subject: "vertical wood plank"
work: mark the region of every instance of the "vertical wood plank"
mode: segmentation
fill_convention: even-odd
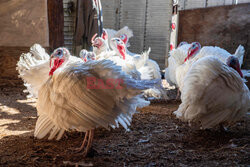
[[[49,41],[50,49],[52,50],[56,49],[56,48],[64,45],[64,33],[63,35],[64,24],[63,5],[63,1],[61,0],[47,0],[48,12],[49,33]]]

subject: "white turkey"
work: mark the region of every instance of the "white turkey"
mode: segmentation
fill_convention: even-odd
[[[182,91],[183,81],[185,76],[189,69],[192,65],[195,60],[193,60],[197,57],[196,56],[199,52],[201,48],[201,46],[199,42],[193,42],[188,50],[186,58],[184,59],[184,63],[176,67],[175,72],[176,82],[180,92]]]
[[[129,38],[133,36],[133,32],[126,26],[125,27],[117,31],[112,29],[103,29],[103,33],[102,33],[101,37],[97,37],[97,34],[94,35],[91,40],[93,48],[93,52],[96,54],[97,58],[97,59],[101,58],[101,54],[106,54],[104,53],[110,51],[110,42],[112,38],[119,37],[123,35],[126,35],[126,42],[127,46],[129,46],[128,42]]]
[[[184,60],[187,62],[177,68],[176,73],[177,83],[181,91],[181,89],[183,85],[183,80],[190,67],[191,67],[194,62],[203,57],[210,56],[214,56],[224,63],[225,65],[227,62],[228,58],[233,56],[239,60],[240,68],[243,63],[244,51],[244,47],[240,45],[238,47],[236,50],[234,55],[231,54],[224,49],[220,48],[221,47],[205,46],[201,48],[199,46],[197,50],[197,42],[194,42],[190,48],[189,47],[187,58]],[[242,77],[244,77],[241,71],[241,69],[239,72]],[[191,54],[194,52],[196,54]],[[189,61],[186,60],[191,60]]]
[[[145,65],[146,66],[153,70],[153,74],[151,78],[152,79],[161,79],[160,67],[159,66],[156,61],[153,60],[149,58],[147,58]],[[125,50],[126,54],[127,54],[133,57],[137,57],[141,55],[134,53],[133,53],[128,50],[128,46],[127,43],[129,38],[126,33],[123,34],[118,37],[124,42],[125,46]]]
[[[109,45],[108,42],[108,34],[106,30],[104,29],[102,34],[101,37],[97,37],[97,34],[96,34],[92,37],[91,42],[93,47],[93,51],[97,57],[95,58],[99,59],[101,56],[101,54],[105,54],[106,52],[110,51]]]
[[[110,50],[110,48],[108,44],[108,34],[106,30],[105,29],[101,37],[96,37],[96,35],[93,36],[92,41],[93,49],[94,47],[93,52],[95,55],[95,59],[98,60],[108,59],[112,61],[117,65],[121,66],[123,71],[127,73],[127,74],[131,76],[135,79],[139,79],[141,78],[140,74],[136,69],[135,64],[127,61],[124,61],[119,55],[121,54],[118,54],[114,51]],[[84,54],[89,53],[85,49]]]
[[[38,118],[35,129],[34,136],[40,139],[44,138],[48,135],[48,139],[61,139],[65,131],[72,129],[82,132],[86,132],[83,142],[79,150],[84,150],[83,154],[86,156],[93,140],[94,133],[94,129],[98,127],[103,127],[107,129],[110,127],[115,128],[121,125],[127,130],[131,122],[133,115],[138,107],[144,107],[150,104],[149,102],[144,100],[141,96],[142,91],[151,87],[160,82],[156,80],[149,81],[135,80],[127,75],[122,71],[120,66],[116,66],[112,61],[107,60],[80,62],[69,62],[70,56],[69,52],[66,52],[61,48],[55,50],[51,56],[51,60],[52,66],[48,75],[50,74],[49,78],[42,86],[39,91],[37,104]]]
[[[211,56],[211,55],[216,57],[224,63],[226,63],[227,58],[231,56],[233,56],[232,55],[222,48],[210,46],[206,46],[201,48],[200,44],[197,42],[193,42],[190,46],[187,52],[186,57],[183,63],[184,53],[186,52],[186,48],[187,44],[184,44],[185,48],[185,49],[178,50],[177,54],[173,53],[171,54],[175,55],[173,60],[169,58],[170,62],[170,66],[168,70],[165,72],[169,72],[169,76],[166,76],[167,80],[169,78],[170,82],[174,83],[180,88],[180,92],[183,85],[183,80],[190,67],[191,67],[194,62],[203,57],[207,56]],[[234,56],[239,58],[239,59],[243,60],[244,52],[244,47],[240,45],[239,46],[234,55]],[[243,62],[241,60],[240,65],[241,66]],[[181,59],[177,59],[176,57],[180,58]],[[173,52],[176,51],[177,50],[173,50]]]
[[[113,38],[110,43],[111,45],[112,50],[114,50],[119,57],[121,57],[123,61],[127,62],[131,64],[134,64],[136,68],[140,74],[142,80],[148,80],[157,79],[161,79],[161,75],[160,74],[156,74],[160,76],[157,76],[155,75],[155,71],[152,67],[148,62],[149,58],[149,54],[151,50],[150,47],[148,51],[141,54],[136,54],[132,56],[126,53],[126,46],[124,42],[119,38]],[[163,97],[163,98],[167,99],[167,97],[161,83],[154,88],[149,89],[145,91],[144,92],[144,96],[148,98],[152,97],[158,99]],[[158,64],[156,62],[156,64],[158,67],[159,68]],[[158,72],[159,73],[160,73],[159,69]]]
[[[30,52],[25,54],[22,54],[17,64],[17,69],[19,73],[19,77],[22,78],[27,89],[26,92],[29,92],[29,95],[26,97],[37,97],[38,91],[43,83],[49,78],[48,74],[49,70],[49,55],[46,53],[44,48],[42,48],[39,44],[35,44],[30,48]]]
[[[133,37],[133,31],[126,26],[121,29],[117,31],[112,29],[104,29],[107,31],[108,37],[108,42],[110,46],[111,39],[114,38],[124,38],[122,39],[126,46],[128,47],[130,46],[129,41],[130,38]]]
[[[176,75],[176,68],[183,64],[188,53],[188,50],[190,47],[192,45],[185,42],[181,42],[176,49],[173,49],[173,50],[169,52],[168,62],[168,66],[165,70],[165,78],[170,85],[173,86],[173,85],[177,86]]]
[[[226,50],[216,46],[205,46],[200,49],[199,53],[195,56],[194,61],[198,60],[199,58],[212,55],[215,56],[224,63],[226,63],[228,57],[233,56],[237,57],[239,61],[240,67],[242,66],[243,62],[244,54],[245,50],[243,46],[241,45],[240,44],[233,55],[226,51]]]
[[[185,76],[182,91],[181,98],[182,102],[177,111],[174,112],[178,118],[184,121],[200,123],[203,129],[210,128],[222,123],[232,123],[238,120],[243,116],[244,116],[250,107],[250,95],[249,90],[242,80],[241,75],[240,65],[238,60],[235,56],[231,56],[227,58],[226,64],[221,61],[218,57],[211,55],[213,56],[205,56],[194,62],[190,69]]]
[[[46,53],[44,48],[42,48],[39,44],[35,44],[30,48],[30,52],[21,55],[19,60],[17,63],[17,69],[19,73],[19,77],[22,78],[27,89],[28,90],[24,90],[30,94],[26,97],[34,97],[36,98],[38,94],[38,91],[42,85],[46,82],[49,77],[48,75],[50,64],[51,64],[49,55]],[[75,62],[78,61],[83,61],[79,58],[74,56],[71,56],[69,61]],[[63,48],[64,52],[68,52],[67,48]]]
[[[83,59],[84,62],[95,60],[96,60],[96,54],[93,52],[87,51],[86,49],[82,49],[79,54],[79,56],[82,60]]]

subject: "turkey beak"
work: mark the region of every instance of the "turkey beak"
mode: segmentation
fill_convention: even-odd
[[[51,59],[55,58],[54,54],[51,54],[50,59]]]

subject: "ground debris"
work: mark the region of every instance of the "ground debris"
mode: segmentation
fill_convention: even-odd
[[[122,128],[108,130],[101,128],[96,129],[91,153],[84,159],[80,153],[76,154],[69,150],[80,145],[84,137],[83,133],[73,131],[69,132],[59,141],[39,140],[33,137],[34,129],[37,117],[35,99],[26,99],[26,94],[22,93],[22,88],[0,88],[0,166],[100,166],[106,166],[110,167],[125,166],[224,166],[246,166],[250,164],[249,156],[250,130],[250,121],[248,117],[233,126],[229,127],[228,132],[222,132],[217,128],[210,130],[195,130],[189,127],[188,124],[176,119],[172,112],[176,110],[180,102],[172,100],[152,104],[148,107],[138,110],[134,117],[130,128],[130,132],[127,132]]]

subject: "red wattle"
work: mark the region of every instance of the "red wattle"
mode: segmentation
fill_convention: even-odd
[[[187,57],[185,58],[184,62],[186,62],[189,58],[193,56],[193,55],[197,49],[193,49],[195,50],[191,50]]]
[[[118,45],[117,48],[121,55],[122,55],[124,61],[125,59],[125,47],[121,45]]]
[[[124,34],[125,37],[122,41],[126,44],[128,39],[126,34],[125,36]]]
[[[54,60],[54,65],[51,69],[49,73],[49,76],[53,75],[54,71],[59,67],[62,65],[65,60],[63,59],[58,59],[58,58]]]

